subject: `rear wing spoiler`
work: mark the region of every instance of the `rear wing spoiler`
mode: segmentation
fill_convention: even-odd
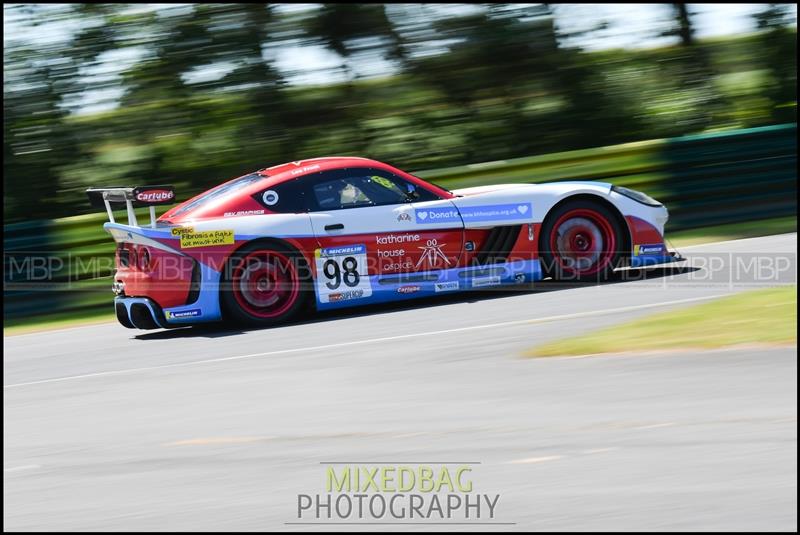
[[[139,227],[134,208],[148,206],[150,214],[150,227],[155,228],[156,224],[155,206],[175,203],[174,186],[159,186],[90,188],[86,190],[91,206],[97,208],[106,208],[110,223],[116,223],[112,209],[114,205],[125,204],[128,218],[128,225]]]

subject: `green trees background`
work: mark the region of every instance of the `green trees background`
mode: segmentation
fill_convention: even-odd
[[[447,17],[436,16],[433,6],[418,4],[322,4],[310,10],[278,9],[272,4],[191,4],[155,9],[125,4],[4,5],[4,222],[87,213],[83,189],[93,185],[175,183],[182,198],[244,172],[282,162],[326,155],[351,154],[375,158],[412,171],[685,134],[796,121],[796,28],[788,4],[768,4],[754,18],[759,32],[747,36],[697,41],[690,9],[675,3],[664,34],[675,36],[675,44],[660,49],[586,51],[572,46],[561,22],[574,15],[566,5],[479,4]],[[341,82],[315,86],[290,84],[285,70],[278,67],[275,52],[286,47],[315,45],[331,52],[340,62],[333,70]],[[109,112],[77,113],[86,103],[105,100],[120,104]],[[362,66],[374,64],[391,66],[383,76],[364,76]],[[30,40],[25,32],[52,33],[54,38]],[[589,36],[603,25],[580,30]]]

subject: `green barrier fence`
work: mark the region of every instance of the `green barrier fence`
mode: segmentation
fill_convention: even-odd
[[[641,190],[665,203],[671,212],[666,232],[713,225],[794,215],[797,208],[797,124],[790,124],[711,134],[649,141],[417,172],[418,176],[452,189],[486,184],[510,182],[529,183],[570,180],[605,181]],[[47,221],[34,221],[4,226],[4,318],[20,318],[48,313],[74,312],[76,316],[111,308],[110,282],[113,271],[114,243],[101,226],[107,219],[105,212]],[[148,220],[146,211],[137,211],[140,222]]]

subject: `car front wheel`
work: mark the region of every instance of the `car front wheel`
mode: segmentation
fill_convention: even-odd
[[[580,200],[562,205],[549,215],[541,231],[540,253],[544,271],[557,280],[582,282],[607,280],[616,268],[620,266],[625,256],[623,231],[617,219],[605,205],[587,200]]]

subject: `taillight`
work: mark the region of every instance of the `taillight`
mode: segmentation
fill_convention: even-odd
[[[130,264],[130,252],[125,246],[125,244],[120,244],[118,248],[118,253],[119,265],[123,267],[128,267]]]
[[[148,271],[150,266],[150,260],[151,260],[149,251],[146,247],[142,247],[139,251],[139,268],[143,271]]]

